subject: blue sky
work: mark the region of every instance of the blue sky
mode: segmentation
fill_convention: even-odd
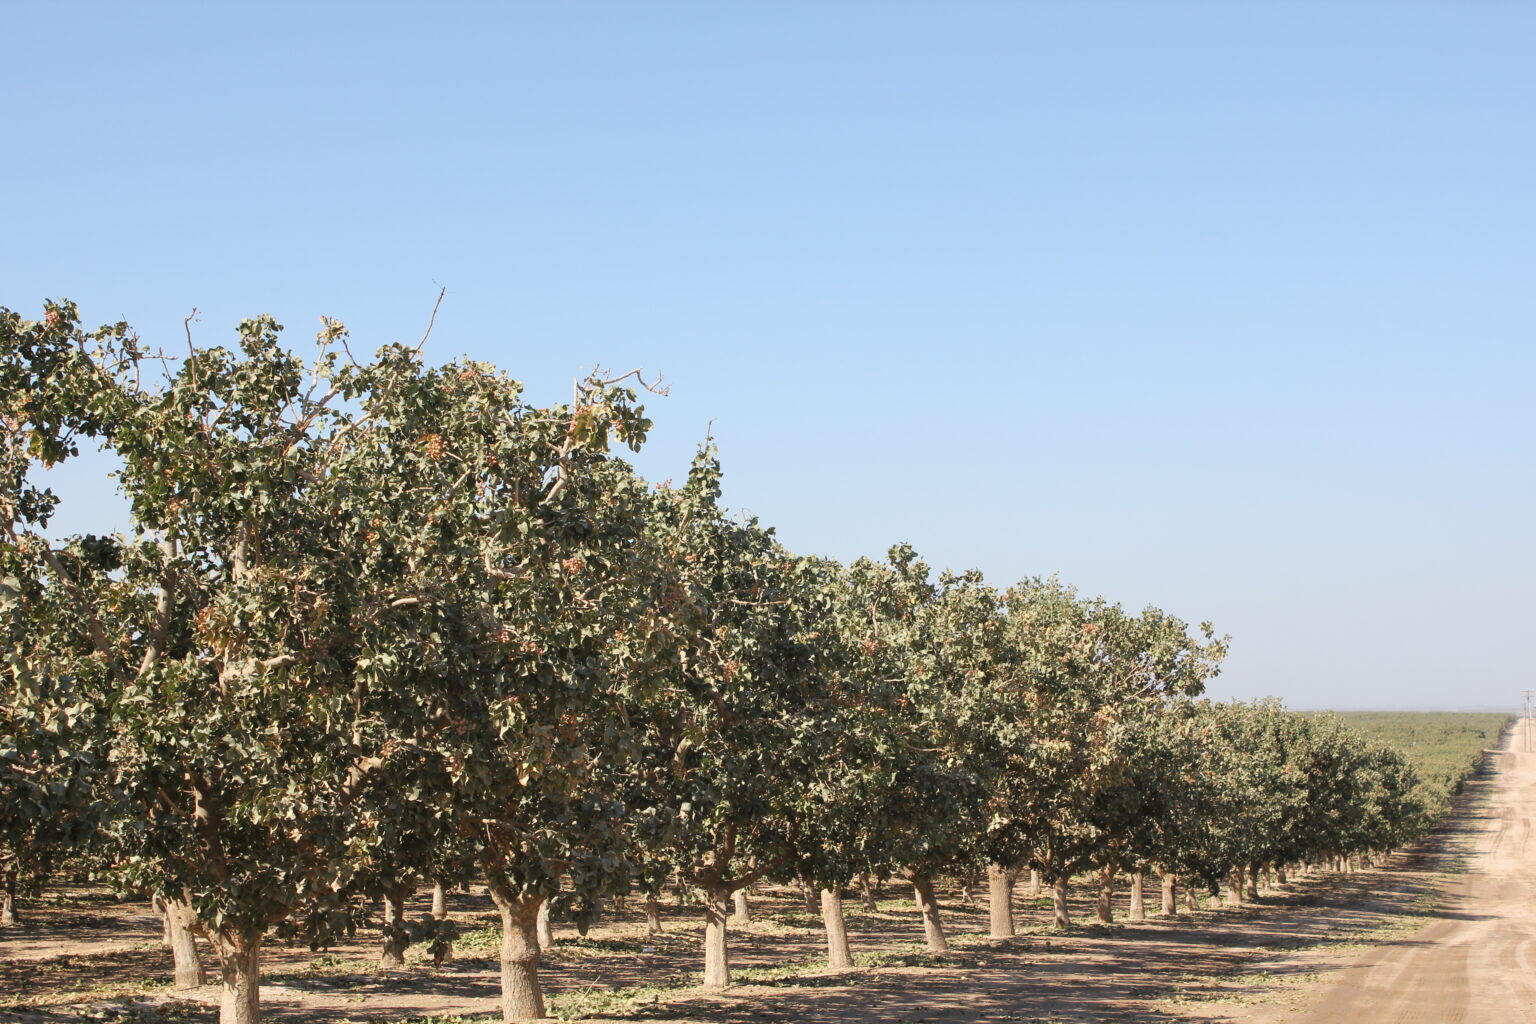
[[[1235,642],[1216,696],[1278,695],[1299,706],[1512,705],[1533,677],[1524,650],[1536,597],[1532,325],[1536,325],[1535,9],[1523,3],[1315,2],[633,2],[620,3],[7,5],[0,113],[8,143],[0,181],[8,244],[0,249],[0,304],[25,311],[67,295],[94,321],[129,319],[145,337],[179,344],[182,317],[197,306],[199,340],[226,341],[240,317],[271,311],[303,345],[324,313],[346,321],[360,347],[419,336],[440,287],[448,290],[428,352],[496,361],[554,400],[591,364],[665,372],[672,394],[651,404],[658,428],[639,465],[649,477],[679,476],[711,421],[727,470],[727,500],[764,518],[794,549],[851,558],[909,540],[936,566],[979,567],[998,583],[1055,571],[1085,591],[1217,623]],[[94,514],[111,486],[85,464],[59,484]]]

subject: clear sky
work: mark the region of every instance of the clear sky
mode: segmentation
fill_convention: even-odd
[[[357,347],[419,337],[440,286],[448,289],[428,354],[493,360],[554,400],[591,364],[664,371],[673,393],[651,403],[658,430],[639,464],[649,477],[679,477],[712,420],[733,505],[756,513],[797,550],[853,558],[908,540],[937,566],[980,567],[996,583],[1055,572],[1084,591],[1216,623],[1235,643],[1215,696],[1280,695],[1295,706],[1512,706],[1536,677],[1528,651],[1535,608],[1536,59],[1536,6],[1524,2],[1027,0],[426,3],[10,3],[3,7],[0,304],[35,315],[44,297],[73,297],[89,322],[128,319],[148,339],[180,344],[182,318],[196,306],[200,341],[227,342],[240,317],[271,311],[303,345],[326,313],[349,324]],[[110,489],[96,464],[60,482],[97,513]]]

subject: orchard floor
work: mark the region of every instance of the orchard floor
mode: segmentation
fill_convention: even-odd
[[[789,890],[765,888],[752,896],[754,921],[731,934],[732,965],[741,983],[719,995],[696,990],[701,927],[694,907],[667,906],[664,936],[646,939],[637,904],[611,914],[584,939],[562,926],[541,970],[554,1014],[598,1020],[726,1024],[777,1022],[1213,1022],[1463,1020],[1475,987],[1503,997],[1504,1021],[1528,1019],[1507,1000],[1515,985],[1526,999],[1536,925],[1531,916],[1524,846],[1536,797],[1536,755],[1503,754],[1506,769],[1477,779],[1438,835],[1372,871],[1296,879],[1242,908],[1209,909],[1139,924],[1087,925],[1062,936],[1047,929],[1048,900],[1020,899],[1021,936],[990,942],[984,894],[970,907],[953,891],[942,904],[954,951],[940,956],[922,952],[919,922],[903,892],[888,886],[876,914],[847,901],[851,942],[867,966],[835,974],[814,967],[821,950],[820,920]],[[142,1024],[202,1024],[216,1019],[217,986],[178,994],[168,988],[171,963],[148,905],[118,901],[99,888],[68,887],[22,905],[23,924],[0,933],[0,1021],[45,1024],[115,1019]],[[494,1013],[497,1005],[496,916],[487,897],[478,891],[452,895],[449,908],[467,934],[452,964],[439,969],[414,955],[404,970],[385,972],[374,965],[378,939],[369,934],[320,954],[273,944],[264,950],[263,1014],[279,1024],[322,1024]],[[1418,1000],[1393,996],[1413,970],[1431,971],[1430,984]],[[1092,920],[1085,886],[1071,908],[1078,923]],[[1507,937],[1487,959],[1476,943]],[[1505,911],[1519,917],[1518,929],[1496,927]],[[411,913],[427,910],[424,892]]]

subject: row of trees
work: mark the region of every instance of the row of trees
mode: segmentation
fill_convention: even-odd
[[[89,839],[122,885],[163,900],[171,926],[205,935],[221,959],[224,1024],[257,1020],[260,946],[273,934],[322,944],[355,921],[359,900],[385,900],[393,956],[411,937],[398,908],[416,883],[484,879],[502,917],[502,1013],[508,1021],[543,1016],[536,923],[549,904],[582,923],[605,895],[636,890],[654,900],[670,878],[685,879],[703,903],[706,985],[729,984],[726,923],[732,896],[760,879],[795,880],[821,891],[832,965],[849,964],[839,896],[858,874],[907,878],[914,888],[930,946],[944,947],[932,883],[940,873],[990,872],[994,935],[1011,934],[1010,893],[1016,872],[1033,867],[1055,890],[1064,924],[1066,880],[1091,869],[1108,892],[1118,874],[1151,870],[1208,884],[1268,865],[1395,846],[1426,823],[1412,771],[1392,752],[1272,705],[1215,705],[1196,699],[1224,656],[1226,641],[1153,608],[1136,615],[1045,578],[998,590],[976,573],[935,575],[909,547],[847,565],[785,551],[770,529],[721,508],[719,463],[706,445],[682,486],[648,486],[611,448],[639,449],[648,429],[638,374],[586,379],[567,405],[533,406],[516,381],[479,362],[426,366],[417,347],[388,346],[367,362],[352,358],[343,325],[326,319],[310,362],[283,348],[270,318],[242,322],[238,351],[189,345],[180,358],[149,352],[123,324],[87,332],[70,303],[53,303],[37,322],[0,310],[0,599],[8,689],[0,730],[0,852],[10,891]],[[110,450],[133,515],[133,533],[52,539],[45,530],[57,504],[38,473],[78,454],[82,442]]]

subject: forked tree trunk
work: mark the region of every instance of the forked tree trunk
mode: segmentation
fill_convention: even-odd
[[[1107,924],[1113,922],[1113,903],[1116,875],[1115,865],[1111,864],[1105,866],[1101,872],[1099,890],[1095,906],[1096,915],[1099,922]]]
[[[705,969],[704,976],[704,988],[723,989],[730,985],[730,976],[726,933],[728,909],[732,895],[729,888],[721,884],[704,890],[705,929],[704,936]]]
[[[660,902],[653,897],[647,896],[643,903],[647,935],[654,936],[662,933],[663,929],[660,914]]]
[[[208,984],[208,978],[199,957],[193,927],[197,921],[189,904],[179,900],[170,900],[162,902],[174,967],[174,987],[179,990],[198,988]]]
[[[1039,870],[1031,867],[1029,887],[1027,891],[1030,899],[1038,899],[1042,891],[1042,880]]]
[[[540,953],[537,938],[537,921],[543,900],[539,897],[517,896],[499,883],[492,882],[488,887],[501,917],[502,937],[500,953],[501,1009],[503,1022],[535,1020],[545,1017],[544,1003],[538,972]]]
[[[1178,912],[1176,887],[1177,883],[1177,875],[1171,872],[1160,872],[1161,892],[1160,908],[1162,915],[1170,917],[1177,916]]]
[[[15,906],[18,883],[16,868],[7,868],[4,873],[3,884],[0,888],[0,927],[14,927],[17,923],[17,919]]]
[[[542,951],[553,949],[554,939],[551,918],[551,907],[549,901],[545,900],[541,903],[536,920],[536,939]]]
[[[386,968],[399,968],[405,965],[405,952],[409,944],[409,936],[406,926],[404,907],[404,888],[397,888],[384,893],[384,912],[383,935],[380,956],[380,965]]]
[[[949,948],[943,931],[931,878],[925,875],[915,873],[910,876],[914,889],[915,902],[922,919],[927,949],[932,952],[942,952]]]
[[[260,1016],[259,990],[260,978],[260,939],[231,938],[226,936],[220,939],[219,948],[222,986],[219,1014],[220,1024],[259,1024]]]
[[[835,890],[822,889],[820,895],[822,917],[827,938],[828,952],[828,968],[835,970],[841,970],[851,968],[853,964],[848,942],[840,892]]]
[[[732,919],[733,923],[739,927],[751,924],[751,916],[746,889],[744,887],[736,890],[733,894],[734,910]]]
[[[1142,922],[1146,920],[1144,894],[1144,872],[1137,871],[1131,874],[1131,882],[1129,904],[1127,919],[1132,922]]]
[[[1067,902],[1068,890],[1068,882],[1067,878],[1061,878],[1052,885],[1053,913],[1053,922],[1056,928],[1063,930],[1070,929],[1071,923]]]
[[[989,934],[991,938],[1002,939],[1014,937],[1016,933],[1012,910],[1012,894],[1016,873],[997,864],[990,864],[987,869],[989,914]]]
[[[878,904],[873,883],[867,871],[859,874],[859,888],[860,898],[864,909],[868,912],[873,913],[878,912]]]

